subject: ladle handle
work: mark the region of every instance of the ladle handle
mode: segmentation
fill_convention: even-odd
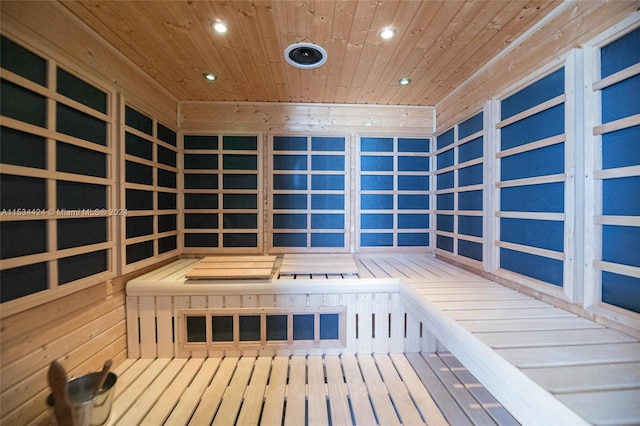
[[[109,373],[110,369],[112,365],[112,360],[107,360],[104,364],[101,372],[95,389],[94,390],[94,396],[97,396],[102,388],[104,384]]]

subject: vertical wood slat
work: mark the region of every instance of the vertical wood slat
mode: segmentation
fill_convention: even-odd
[[[368,294],[358,294],[356,297],[356,303],[355,307],[358,315],[358,332],[357,353],[364,354],[369,354],[373,351],[372,326],[372,295]]]
[[[157,355],[156,332],[155,297],[151,296],[141,296],[139,299],[140,325],[140,337],[141,341],[140,356],[144,358],[155,358]]]
[[[139,330],[138,297],[126,297],[126,304],[127,326],[127,349],[129,358],[140,358]]]
[[[174,355],[173,312],[172,307],[172,296],[157,296],[155,301],[156,305],[157,325],[157,353],[159,358],[172,358]]]

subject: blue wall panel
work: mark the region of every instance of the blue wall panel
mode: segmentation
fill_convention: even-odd
[[[602,260],[609,262],[637,267],[640,267],[640,227],[622,226],[606,225],[602,227]]]
[[[637,48],[640,46],[640,27],[631,32],[601,48],[601,77],[604,78],[624,69],[640,62],[640,49]]]
[[[484,125],[483,121],[484,117],[482,111],[459,124],[458,129],[458,139],[461,140],[473,134],[482,130]]]
[[[362,233],[360,237],[361,239],[361,246],[366,247],[393,247],[393,233]]]
[[[629,310],[633,312],[640,313],[640,284],[640,278],[633,277],[602,271],[602,301]]]
[[[562,252],[564,249],[564,223],[560,221],[534,220],[522,219],[502,218],[500,221],[500,237],[502,241]]]
[[[458,147],[458,162],[461,163],[474,159],[483,157],[483,137],[479,137],[463,144]]]
[[[505,99],[501,103],[501,119],[503,120],[535,106],[550,99],[554,98],[564,93],[564,68],[562,68],[535,82],[511,96]]]
[[[483,247],[481,243],[472,242],[460,239],[458,241],[458,254],[465,257],[479,261],[482,261],[483,257]]]
[[[640,164],[640,125],[627,128],[608,133],[602,135],[602,168],[606,169],[631,166]]]
[[[558,286],[562,286],[563,282],[563,262],[559,260],[544,257],[532,254],[501,248],[500,251],[500,267],[514,272]]]
[[[372,138],[368,137],[366,138],[361,138],[361,152],[393,152],[393,138]]]
[[[551,212],[560,213],[564,212],[564,182],[553,183],[500,188],[500,211],[546,212]]]
[[[501,150],[505,150],[516,147],[564,133],[564,104],[561,104],[506,126],[501,129]]]
[[[608,215],[635,216],[640,216],[640,176],[628,177],[604,180],[602,184],[603,206],[602,205],[603,214]]]
[[[564,156],[565,145],[562,143],[521,153],[503,158],[501,162],[501,181],[503,181],[564,173],[565,155]]]
[[[419,246],[424,247],[429,245],[429,233],[399,233],[397,239],[398,237],[398,246],[403,247],[414,247]]]

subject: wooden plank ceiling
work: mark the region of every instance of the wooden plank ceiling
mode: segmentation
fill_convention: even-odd
[[[397,105],[434,105],[475,71],[561,3],[561,0],[425,1],[400,0],[370,1],[297,0],[211,1],[198,0],[152,1],[105,1],[82,0],[60,2],[162,85],[180,101],[320,102],[329,103]],[[297,69],[286,63],[283,53],[287,46],[297,42],[316,43],[327,51],[327,62],[317,69]],[[382,40],[378,34],[382,27],[394,27],[398,33],[392,40]],[[212,22],[222,20],[229,26],[226,34],[213,32]],[[217,81],[209,82],[202,77],[205,72],[216,73]],[[413,82],[407,86],[399,86],[398,80],[408,76]]]

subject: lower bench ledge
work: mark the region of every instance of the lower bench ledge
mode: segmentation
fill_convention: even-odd
[[[588,423],[549,392],[536,383],[467,330],[460,326],[452,319],[408,285],[401,283],[400,288],[401,299],[406,309],[423,322],[427,330],[473,374],[486,389],[493,394],[508,411],[523,425],[566,425],[571,426],[588,425]]]

